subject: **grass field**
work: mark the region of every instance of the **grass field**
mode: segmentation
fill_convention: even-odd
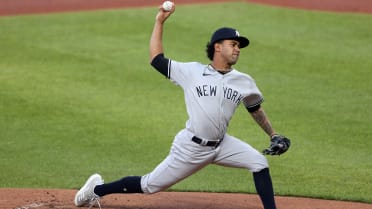
[[[148,43],[156,12],[155,8],[135,9],[11,17],[0,17],[0,166],[0,187],[61,188],[78,188],[92,172],[100,172],[107,182],[128,175],[141,175],[151,171],[167,154],[174,135],[183,127],[187,118],[184,105],[182,91],[150,67],[148,57]],[[313,12],[262,6],[246,3],[179,6],[165,27],[164,45],[167,56],[179,61],[198,61],[207,63],[204,47],[212,32],[218,27],[229,26],[237,28],[251,40],[251,46],[243,50],[236,68],[253,76],[265,97],[264,107],[277,131],[291,138],[293,143],[290,151],[281,157],[269,157],[275,190],[278,195],[302,196],[359,201],[372,203],[372,157],[371,153],[372,143],[372,86],[368,83],[372,76],[372,40],[371,15]],[[243,170],[211,166],[175,186],[171,190],[255,193],[251,175]],[[268,139],[241,106],[231,122],[229,133],[243,139],[260,150],[268,146]]]

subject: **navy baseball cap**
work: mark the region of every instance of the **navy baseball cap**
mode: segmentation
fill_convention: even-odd
[[[219,41],[224,40],[237,40],[240,44],[240,48],[243,48],[249,45],[249,41],[246,37],[240,36],[240,34],[236,29],[225,27],[224,27],[215,31],[211,38],[210,43],[211,44],[213,44]]]

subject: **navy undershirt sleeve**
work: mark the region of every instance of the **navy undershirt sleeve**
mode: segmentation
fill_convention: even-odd
[[[166,58],[165,58],[163,53],[161,53],[154,57],[151,63],[151,64],[155,69],[168,78],[170,78],[170,68],[171,64],[170,59]]]
[[[250,107],[245,108],[249,111],[248,112],[252,113],[258,110],[261,106],[260,104]]]

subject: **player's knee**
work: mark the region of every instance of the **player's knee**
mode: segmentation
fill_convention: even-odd
[[[154,194],[159,192],[163,190],[164,189],[158,186],[152,185],[147,185],[143,187],[142,186],[143,193],[146,194]]]
[[[150,181],[149,179],[149,175],[146,175],[142,177],[141,182],[141,187],[144,194],[153,194],[161,191],[167,188],[167,187],[161,185],[159,182],[155,183]]]
[[[159,192],[163,190],[158,187],[154,187],[150,186],[151,187],[147,187],[144,191],[144,194],[154,194]]]
[[[257,153],[254,159],[255,159],[253,163],[252,163],[248,169],[250,170],[248,171],[254,172],[258,172],[264,169],[269,167],[269,165],[266,157],[260,153],[258,151]]]

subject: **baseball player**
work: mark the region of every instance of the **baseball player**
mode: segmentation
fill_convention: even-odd
[[[76,206],[82,206],[88,204],[95,204],[99,198],[109,194],[118,193],[139,193],[152,194],[166,189],[210,164],[246,169],[253,174],[255,186],[265,209],[276,209],[274,193],[267,160],[264,155],[245,142],[227,133],[228,124],[239,104],[243,104],[256,122],[271,139],[271,146],[264,150],[264,154],[276,155],[284,153],[290,147],[290,142],[287,138],[277,134],[272,127],[261,105],[263,97],[254,80],[248,75],[240,72],[232,67],[238,60],[241,49],[249,45],[249,40],[245,37],[241,36],[237,30],[225,27],[215,31],[207,45],[207,55],[212,63],[206,65],[196,62],[183,63],[165,57],[162,44],[163,26],[167,19],[175,10],[175,5],[169,12],[160,8],[157,15],[150,41],[150,60],[153,67],[167,78],[183,89],[188,116],[186,127],[179,132],[175,137],[168,156],[151,172],[142,176],[129,176],[104,185],[102,177],[98,174],[93,174],[76,194],[74,202]]]

